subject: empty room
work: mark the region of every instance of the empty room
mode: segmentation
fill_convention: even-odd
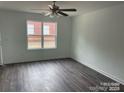
[[[124,26],[124,1],[0,1],[0,92],[123,92],[124,90]]]

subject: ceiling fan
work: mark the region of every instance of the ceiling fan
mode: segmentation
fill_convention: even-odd
[[[45,16],[49,16],[52,17],[61,15],[64,16],[70,16],[68,14],[64,13],[64,11],[67,12],[74,12],[78,11],[74,8],[68,9],[60,9],[60,7],[56,5],[56,1],[53,1],[52,5],[48,5],[49,9],[48,10],[46,9],[32,9],[35,10],[44,10],[49,12],[45,13]]]

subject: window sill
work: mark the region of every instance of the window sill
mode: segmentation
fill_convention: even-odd
[[[47,50],[54,49],[58,49],[56,48],[38,48],[36,49],[26,49],[29,50]]]

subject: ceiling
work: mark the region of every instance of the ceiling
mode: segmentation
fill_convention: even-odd
[[[76,8],[77,10],[77,12],[67,12],[68,14],[72,16],[77,15],[83,14],[89,12],[104,8],[113,6],[121,4],[124,4],[124,2],[122,1],[58,1],[55,3],[61,7],[59,8]],[[41,13],[45,11],[41,10],[39,11],[35,10],[31,10],[34,9],[48,9],[48,6],[46,6],[52,3],[51,1],[0,1],[0,9],[4,9],[13,10],[26,12],[37,13]]]

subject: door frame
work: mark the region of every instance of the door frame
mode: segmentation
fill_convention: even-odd
[[[0,31],[0,62],[1,60],[0,65],[4,65],[3,61],[3,57],[2,44],[2,34],[1,36],[2,33]]]

